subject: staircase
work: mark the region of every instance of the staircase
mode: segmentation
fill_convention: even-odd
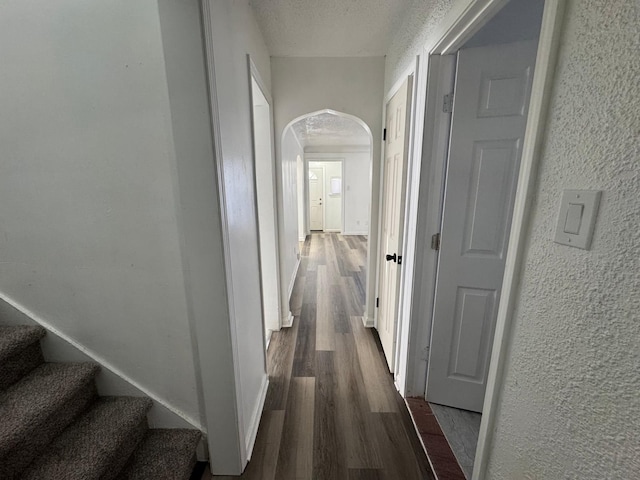
[[[49,480],[188,480],[195,463],[195,450],[201,434],[196,430],[162,429],[149,429],[146,416],[152,404],[151,399],[136,397],[98,397],[94,379],[99,370],[99,366],[88,363],[44,363],[40,342],[46,331],[42,328],[27,326],[12,327],[0,326],[0,479]]]

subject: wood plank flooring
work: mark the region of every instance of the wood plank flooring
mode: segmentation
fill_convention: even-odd
[[[252,458],[241,478],[259,480],[371,480],[407,480],[434,479],[404,401],[395,389],[375,331],[364,328],[362,321],[365,298],[366,237],[319,233],[308,236],[301,251],[301,263],[291,300],[291,309],[295,316],[293,327],[273,333],[268,353],[270,384]],[[216,476],[215,479],[239,478]],[[203,479],[211,478],[209,473]]]

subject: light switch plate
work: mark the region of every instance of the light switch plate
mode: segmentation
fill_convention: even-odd
[[[591,240],[599,205],[601,195],[601,191],[589,190],[564,190],[562,196],[555,237],[554,241],[557,243],[587,250],[590,248]]]

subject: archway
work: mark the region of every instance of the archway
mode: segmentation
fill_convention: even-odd
[[[363,275],[362,288],[365,299],[363,317],[367,311],[367,306],[371,301],[369,287],[375,280],[376,269],[375,256],[377,245],[377,218],[372,218],[372,202],[377,200],[372,183],[373,173],[373,138],[369,126],[357,116],[330,109],[323,109],[299,116],[290,121],[283,130],[280,141],[282,176],[282,211],[285,235],[292,236],[293,231],[297,232],[296,242],[302,240],[311,233],[310,222],[310,207],[308,182],[310,161],[316,167],[323,166],[327,168],[341,162],[341,169],[333,167],[324,180],[326,187],[324,192],[333,192],[324,197],[330,203],[340,199],[342,216],[338,227],[334,221],[326,230],[346,237],[353,236],[366,237],[366,258]],[[295,196],[291,196],[288,191],[293,180]],[[284,245],[285,252],[290,249],[290,245]],[[287,204],[295,198],[295,205]],[[300,158],[294,154],[297,147]]]

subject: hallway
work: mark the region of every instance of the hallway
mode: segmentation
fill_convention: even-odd
[[[395,389],[374,330],[364,328],[361,317],[364,303],[366,248],[366,237],[316,233],[306,237],[291,304],[295,319],[293,327],[273,333],[268,353],[268,363],[270,384],[252,458],[241,478],[266,480],[311,479],[429,479],[433,477],[403,400]],[[216,479],[235,478],[216,476]]]

